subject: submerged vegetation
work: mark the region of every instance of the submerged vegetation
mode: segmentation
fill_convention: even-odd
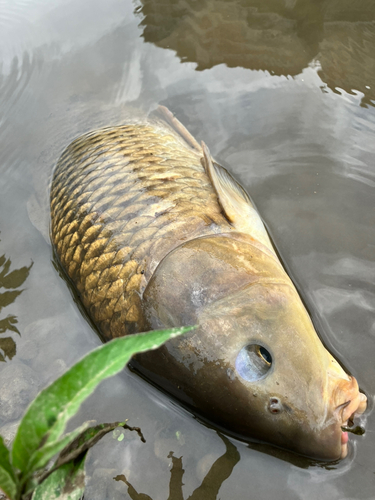
[[[19,425],[11,451],[6,447],[0,435],[0,487],[10,500],[51,500],[55,499],[76,500],[80,499],[84,491],[85,475],[84,465],[87,451],[107,433],[119,427],[130,430],[136,430],[143,439],[140,429],[129,427],[125,421],[98,425],[90,428],[88,421],[68,434],[64,434],[67,422],[77,413],[81,405],[92,393],[101,381],[120,372],[134,354],[156,348],[169,339],[192,329],[194,327],[185,327],[139,334],[116,339],[92,351],[49,386],[40,392],[27,410]]]

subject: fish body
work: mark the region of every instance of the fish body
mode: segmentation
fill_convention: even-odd
[[[60,263],[74,285],[84,306],[105,340],[151,329],[197,324],[197,329],[183,337],[173,339],[157,350],[136,356],[133,364],[142,374],[176,397],[194,412],[245,439],[254,437],[314,458],[332,460],[346,456],[348,435],[340,429],[354,413],[364,411],[366,403],[355,379],[348,376],[319,340],[308,314],[293,284],[281,264],[260,218],[247,194],[225,169],[215,162],[204,144],[200,145],[167,110],[162,109],[168,123],[156,118],[88,133],[72,142],[63,153],[54,172],[51,191],[51,238]]]

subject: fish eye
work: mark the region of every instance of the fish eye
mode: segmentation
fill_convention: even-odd
[[[272,357],[269,351],[264,346],[253,343],[245,346],[241,349],[236,359],[236,369],[239,375],[244,379],[251,382],[263,379],[269,371],[272,365]]]
[[[272,364],[272,358],[269,352],[263,346],[259,346],[259,355],[263,358],[266,363],[271,364]]]

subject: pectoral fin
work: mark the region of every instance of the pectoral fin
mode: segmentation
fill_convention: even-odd
[[[218,200],[225,216],[235,229],[248,234],[262,243],[274,253],[274,249],[261,219],[258,213],[251,202],[249,196],[239,183],[232,177],[226,169],[215,162],[213,162],[208,148],[204,142],[202,142],[203,157],[202,162],[206,172],[210,179],[217,194]]]

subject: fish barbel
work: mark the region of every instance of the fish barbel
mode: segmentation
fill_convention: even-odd
[[[248,195],[226,170],[213,160],[205,144],[200,145],[166,108],[160,108],[166,120],[156,118],[90,132],[73,141],[62,154],[55,169],[51,191],[51,238],[59,261],[75,287],[84,306],[105,340],[142,331],[196,324],[198,328],[182,337],[173,339],[157,350],[137,355],[131,363],[147,378],[176,397],[195,413],[243,439],[256,438],[320,460],[335,460],[346,456],[348,434],[341,429],[353,415],[361,413],[366,409],[366,396],[359,392],[357,380],[345,372],[320,341],[300,297],[278,258],[262,222]]]

